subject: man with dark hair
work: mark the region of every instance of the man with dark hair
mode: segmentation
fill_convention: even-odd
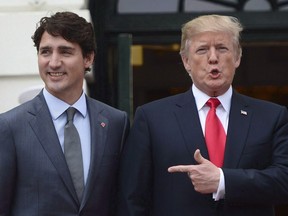
[[[37,49],[39,73],[45,84],[44,89],[33,99],[7,112],[0,115],[0,216],[7,216],[42,216],[49,215],[66,216],[71,215],[96,216],[109,216],[114,215],[119,157],[126,135],[129,129],[129,121],[126,113],[88,97],[83,91],[83,83],[85,72],[89,71],[94,59],[96,47],[93,26],[83,18],[72,12],[59,12],[49,17],[43,17],[32,38]]]

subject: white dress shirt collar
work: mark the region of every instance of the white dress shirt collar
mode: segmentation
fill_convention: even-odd
[[[200,90],[193,84],[192,87],[192,92],[194,96],[196,104],[198,111],[204,107],[209,98],[212,98]],[[231,112],[230,111],[231,102],[232,94],[232,86],[229,87],[229,88],[224,94],[217,97],[219,101],[220,101],[222,106],[226,112],[227,113]]]
[[[46,101],[53,120],[55,120],[61,116],[63,112],[65,112],[70,106],[70,105],[56,97],[51,94],[44,88],[43,90],[43,94]],[[80,114],[84,117],[86,117],[87,113],[87,108],[86,99],[84,91],[83,90],[81,97],[71,106],[77,109]]]

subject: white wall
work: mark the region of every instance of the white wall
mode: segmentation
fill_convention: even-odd
[[[0,113],[4,112],[20,104],[19,97],[26,98],[28,93],[32,96],[43,87],[43,83],[38,74],[37,57],[36,49],[33,45],[32,36],[41,17],[48,16],[55,11],[70,10],[75,12],[89,21],[91,20],[89,11],[85,7],[85,0],[37,0],[0,0],[0,29],[1,33],[0,40]],[[38,8],[33,5],[36,1],[39,6]],[[26,96],[22,94],[26,91]]]
[[[37,11],[42,10],[40,11],[59,10],[63,10],[63,9],[67,10],[82,9],[86,8],[86,1],[84,0],[0,0],[0,11],[3,12],[8,12],[15,11],[13,12],[26,11]]]

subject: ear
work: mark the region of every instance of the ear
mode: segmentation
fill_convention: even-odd
[[[235,68],[238,68],[241,62],[241,57],[238,56],[235,62]]]
[[[96,53],[92,52],[85,57],[84,58],[84,62],[85,68],[89,68],[93,63],[95,54]]]
[[[191,69],[189,62],[189,59],[187,55],[183,54],[181,56],[183,64],[187,72],[192,70]]]

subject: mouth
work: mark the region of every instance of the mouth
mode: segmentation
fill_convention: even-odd
[[[64,75],[66,73],[62,72],[48,72],[48,76],[49,75],[53,77],[59,77]]]
[[[209,74],[214,78],[218,78],[220,76],[221,72],[219,69],[215,68],[215,69],[210,70]]]
[[[216,75],[221,72],[219,70],[215,68],[216,69],[212,69],[210,72],[212,75]]]

